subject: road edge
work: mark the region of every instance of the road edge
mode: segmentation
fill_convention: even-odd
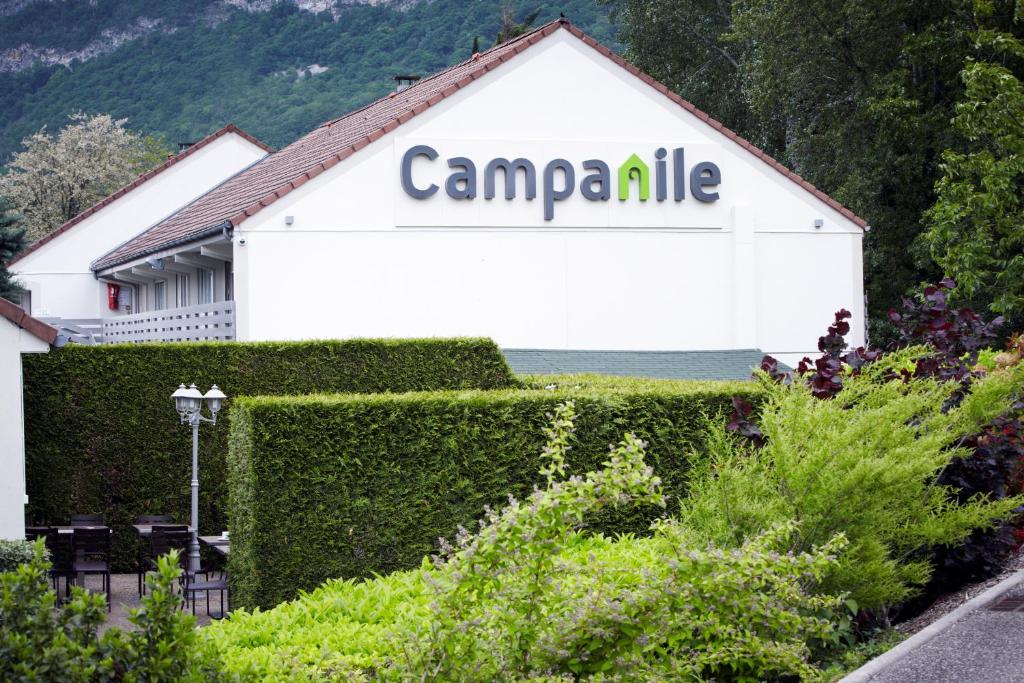
[[[911,653],[934,638],[969,614],[981,608],[1024,582],[1024,570],[1020,570],[1006,578],[952,611],[941,617],[895,647],[866,663],[840,680],[838,683],[865,683],[884,670],[906,657]]]

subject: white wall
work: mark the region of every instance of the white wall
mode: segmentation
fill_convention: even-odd
[[[862,230],[836,211],[568,33],[561,31],[271,205],[235,230],[235,258],[239,337],[251,340],[365,336],[488,335],[505,347],[612,349],[719,349],[756,347],[791,358],[814,351],[817,339],[841,306],[854,312],[852,342],[863,343]],[[602,158],[613,170],[612,200],[587,202],[579,192],[555,206],[555,220],[544,221],[541,199],[483,199],[483,167],[494,156],[530,158],[540,174],[548,160],[562,156],[575,164],[578,181],[583,158]],[[667,201],[645,201],[615,199],[615,169],[634,151],[653,168],[655,148],[686,147],[687,169],[698,161],[714,161],[722,170],[719,202],[702,203],[689,196],[682,202]],[[428,143],[442,155],[436,162],[416,161],[417,184],[437,183],[443,189],[427,200],[412,199],[400,188],[399,161],[406,149]],[[456,201],[445,195],[443,184],[450,156],[468,156],[477,163],[480,183],[475,201]],[[820,277],[822,263],[828,263],[828,278]]]
[[[265,151],[233,132],[224,135],[168,168],[14,264],[12,270],[32,293],[32,315],[71,318],[96,318],[118,315],[106,308],[106,285],[94,279],[90,263],[265,155]]]
[[[0,318],[0,539],[16,539],[24,537],[25,474],[24,464],[24,433],[21,352],[48,352],[48,345],[10,322],[5,318]]]

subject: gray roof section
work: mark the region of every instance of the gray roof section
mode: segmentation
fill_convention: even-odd
[[[722,380],[750,380],[753,369],[759,366],[764,354],[760,349],[746,349],[699,351],[615,351],[593,350],[513,349],[503,349],[503,353],[514,372],[521,374],[569,374],[592,373],[664,379]]]

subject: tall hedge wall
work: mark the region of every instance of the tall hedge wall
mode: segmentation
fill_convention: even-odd
[[[571,464],[577,474],[596,468],[625,431],[632,431],[649,441],[648,459],[673,492],[682,491],[690,447],[699,444],[704,430],[704,415],[727,412],[733,395],[744,394],[756,399],[752,383],[670,382],[590,378],[533,379],[534,385],[554,384],[555,388],[372,395],[322,395],[303,397],[244,397],[233,403],[229,454],[229,519],[232,543],[230,564],[235,605],[268,608],[332,577],[366,576],[414,566],[435,549],[438,536],[452,537],[459,523],[469,527],[487,504],[499,506],[509,493],[522,497],[537,483],[546,414],[567,398],[575,399],[578,419]],[[645,530],[655,511],[647,510],[600,519],[602,530]]]
[[[231,397],[247,394],[304,394],[316,392],[368,392],[507,387],[515,382],[498,348],[488,339],[432,339],[428,340],[362,340],[285,343],[208,343],[117,345],[92,347],[68,346],[45,354],[24,356],[27,480],[30,516],[41,523],[65,523],[71,513],[104,513],[115,529],[115,557],[117,570],[129,570],[134,556],[131,522],[138,513],[170,513],[183,522],[188,520],[191,447],[190,428],[179,423],[170,396],[180,382],[195,382],[204,391],[215,382]],[[200,473],[201,531],[212,534],[226,528],[226,459],[229,410],[220,423],[200,427]]]

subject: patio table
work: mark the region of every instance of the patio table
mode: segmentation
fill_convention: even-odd
[[[149,538],[152,534],[152,530],[153,526],[179,526],[175,523],[171,522],[166,522],[155,525],[149,524],[133,524],[132,527],[140,538]],[[187,528],[190,534],[193,530],[192,527]]]
[[[199,541],[210,547],[215,551],[224,556],[228,556],[230,551],[230,540],[219,535],[210,535],[208,536],[199,536]]]

